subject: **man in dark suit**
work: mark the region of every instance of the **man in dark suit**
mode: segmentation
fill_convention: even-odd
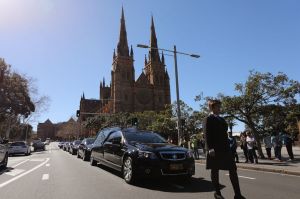
[[[206,169],[211,169],[211,177],[212,183],[216,191],[213,196],[217,199],[224,199],[220,192],[219,175],[219,170],[228,170],[230,178],[235,194],[234,199],[242,199],[246,198],[241,195],[237,173],[237,168],[234,159],[233,154],[231,153],[227,134],[228,126],[226,122],[223,118],[219,116],[221,108],[221,102],[218,100],[209,100],[208,104],[211,114],[207,117],[205,119],[203,123],[203,128],[205,137],[206,145],[207,156],[206,165]]]

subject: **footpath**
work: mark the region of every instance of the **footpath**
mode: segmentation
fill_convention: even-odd
[[[288,155],[285,147],[282,147],[282,161],[273,160],[265,159],[258,159],[258,164],[248,163],[243,163],[245,162],[245,158],[242,151],[239,146],[238,150],[237,151],[239,158],[239,163],[236,164],[238,168],[245,169],[261,171],[272,172],[284,174],[295,175],[300,176],[300,147],[298,146],[294,146],[296,147],[293,147],[294,158],[296,158],[292,161],[289,161],[289,157]],[[199,150],[200,157],[196,162],[201,164],[205,164],[206,160],[202,150]],[[263,146],[263,151],[266,158],[267,156],[264,147]],[[274,156],[274,151],[272,148],[272,158],[276,158]]]

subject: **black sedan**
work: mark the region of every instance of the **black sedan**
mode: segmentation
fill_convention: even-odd
[[[88,161],[90,158],[91,150],[93,146],[93,144],[95,140],[95,138],[86,138],[82,140],[81,144],[80,144],[77,152],[77,156],[78,158],[82,158],[84,161]]]
[[[185,148],[180,147],[167,143],[166,140],[156,133],[148,131],[141,131],[134,128],[127,129],[115,128],[108,128],[99,132],[93,146],[90,161],[91,165],[95,165],[98,163],[102,164],[122,172],[124,179],[127,183],[132,183],[136,180],[138,176],[149,177],[172,176],[185,177],[183,178],[190,179],[195,173],[195,163],[192,152]]]
[[[64,142],[63,147],[62,147],[64,151],[69,151],[70,146],[70,142]]]
[[[76,140],[72,142],[69,147],[69,153],[73,155],[77,154],[78,149],[80,144],[81,144],[81,140]]]
[[[46,149],[44,142],[43,142],[39,140],[37,141],[35,141],[32,145],[34,149],[34,151],[41,150],[45,151]]]

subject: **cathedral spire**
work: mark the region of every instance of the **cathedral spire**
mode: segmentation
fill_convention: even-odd
[[[82,99],[85,99],[85,96],[83,91]]]
[[[113,58],[114,60],[116,56],[115,52],[115,49],[114,49],[113,54]]]
[[[145,64],[146,66],[147,64],[147,57],[145,53],[145,62],[144,60]]]
[[[134,55],[132,46],[131,44],[130,55],[133,59],[133,57]]]
[[[103,76],[103,87],[105,87],[105,78]]]
[[[121,56],[129,56],[129,52],[127,39],[127,35],[125,23],[125,20],[123,7],[122,6],[121,22],[120,26],[120,30],[119,41],[117,47],[117,54]]]
[[[161,61],[162,59],[162,64],[165,64],[164,55],[163,51],[162,50],[162,54]]]
[[[151,29],[150,44],[151,48],[149,52],[150,53],[150,57],[151,61],[160,61],[160,59],[158,49],[152,49],[154,48],[158,48],[156,34],[155,29],[153,16],[151,16]]]

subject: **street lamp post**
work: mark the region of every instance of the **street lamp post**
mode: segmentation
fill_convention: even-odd
[[[176,45],[174,45],[174,50],[170,50],[161,48],[155,48],[147,45],[139,44],[138,43],[137,47],[144,48],[161,50],[163,51],[170,52],[174,53],[174,63],[175,71],[176,89],[176,93],[177,107],[178,133],[178,145],[182,144],[181,143],[182,130],[181,117],[180,101],[179,92],[178,71],[177,64],[177,54],[187,55],[195,58],[199,58],[200,56],[200,55],[184,53],[182,52],[178,52],[176,49]]]

